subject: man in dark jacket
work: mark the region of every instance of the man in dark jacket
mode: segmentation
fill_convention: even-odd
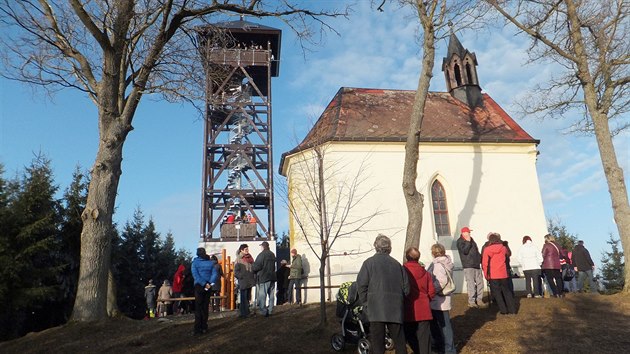
[[[360,300],[363,305],[370,323],[370,339],[373,349],[373,353],[385,353],[385,325],[389,330],[390,336],[394,341],[397,354],[406,353],[406,345],[404,333],[401,329],[403,322],[403,304],[404,298],[409,292],[409,283],[406,273],[399,262],[390,256],[391,248],[391,241],[387,236],[380,234],[376,237],[374,244],[376,254],[364,261],[356,280]]]
[[[571,262],[575,268],[578,273],[578,292],[584,291],[584,281],[587,276],[589,280],[590,293],[597,293],[597,286],[594,280],[593,275],[593,271],[595,267],[594,263],[591,258],[589,251],[584,247],[584,243],[581,239],[573,249]]]
[[[464,273],[467,285],[468,301],[468,306],[476,308],[479,307],[487,307],[487,304],[483,302],[484,280],[480,265],[481,263],[481,255],[476,243],[470,234],[472,230],[467,227],[462,227],[460,237],[456,242]]]
[[[276,272],[276,276],[277,280],[276,287],[277,288],[276,297],[277,305],[281,305],[288,302],[287,292],[289,285],[289,274],[290,270],[287,264],[287,260],[282,259]]]
[[[195,315],[194,334],[202,334],[207,332],[208,327],[207,320],[208,322],[209,303],[211,291],[211,287],[218,281],[218,276],[215,267],[216,262],[212,261],[207,254],[205,249],[200,247],[196,250],[197,257],[193,260],[191,269],[194,280],[195,308]]]
[[[257,297],[260,313],[267,317],[268,317],[272,314],[275,298],[276,266],[275,268],[276,260],[275,254],[270,249],[268,241],[265,241],[260,244],[262,251],[256,258],[253,264],[252,269],[256,275],[257,281]]]

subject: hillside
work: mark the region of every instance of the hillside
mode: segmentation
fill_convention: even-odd
[[[332,334],[341,330],[338,321],[334,314],[335,305],[331,303],[327,308],[329,323],[326,329],[322,331],[316,329],[320,309],[316,303],[298,307],[286,305],[278,307],[271,317],[255,316],[245,320],[238,319],[233,312],[225,312],[209,321],[209,333],[201,336],[192,336],[193,315],[173,316],[162,321],[154,320],[140,321],[121,319],[92,324],[71,324],[31,334],[16,340],[0,344],[0,353],[144,353],[333,353],[329,341]],[[454,308],[451,313],[458,352],[465,353],[561,353],[567,352],[602,353],[626,353],[630,347],[630,295],[626,294],[592,296],[587,294],[570,294],[565,298],[534,299],[518,298],[519,312],[517,316],[501,316],[495,306],[488,309],[467,309],[465,295],[454,296]],[[356,347],[348,345],[345,352],[356,352]]]

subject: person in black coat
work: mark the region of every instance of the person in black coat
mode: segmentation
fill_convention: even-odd
[[[401,354],[406,353],[406,344],[404,333],[401,329],[403,323],[404,303],[404,298],[409,292],[409,283],[406,272],[398,261],[389,255],[391,251],[391,241],[387,236],[380,234],[376,237],[374,244],[376,254],[364,261],[357,277],[357,283],[359,299],[363,305],[370,324],[370,339],[373,349],[373,353],[385,353],[385,327],[389,328],[389,333],[395,344],[396,353]]]
[[[457,239],[456,244],[462,265],[465,279],[466,280],[468,297],[468,307],[476,308],[479,307],[487,307],[487,303],[483,302],[484,280],[481,268],[481,254],[475,241],[470,234],[472,230],[468,227],[463,227],[461,230],[460,237]]]
[[[267,317],[269,317],[272,313],[275,300],[276,264],[276,259],[275,255],[270,249],[269,242],[265,241],[260,244],[262,251],[256,258],[252,266],[252,269],[255,274],[257,282],[257,292],[258,306],[260,313]]]
[[[584,282],[585,278],[589,278],[589,285],[591,293],[597,293],[597,286],[593,277],[593,273],[595,266],[593,261],[588,250],[584,247],[584,243],[581,239],[573,249],[571,262],[577,271],[578,283],[578,291],[580,292],[584,291]]]
[[[283,259],[280,264],[276,272],[277,284],[276,301],[277,305],[281,305],[287,302],[286,294],[289,284],[289,274],[290,270],[287,266],[287,261]]]

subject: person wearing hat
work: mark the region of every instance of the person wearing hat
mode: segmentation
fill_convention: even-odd
[[[148,285],[145,286],[145,291],[144,296],[146,301],[148,312],[149,317],[151,318],[155,316],[156,304],[156,287],[153,283],[153,279],[149,279],[148,281]]]
[[[391,248],[391,240],[386,236],[379,233],[374,242],[375,254],[364,261],[357,277],[356,283],[360,301],[370,323],[370,353],[385,353],[385,328],[389,328],[389,333],[394,342],[396,354],[406,353],[406,343],[403,328],[404,298],[409,292],[409,283],[407,275],[402,266],[397,260],[390,256]]]
[[[251,289],[255,284],[255,277],[252,268],[254,260],[249,251],[248,244],[240,244],[237,254],[237,258],[234,265],[234,277],[238,280],[239,296],[239,309],[240,311],[239,318],[245,318],[249,316],[249,306],[251,298]]]
[[[282,259],[278,268],[276,272],[276,277],[277,281],[276,286],[276,304],[281,305],[288,302],[288,298],[287,296],[289,285],[289,278],[290,269],[287,260]]]
[[[257,297],[259,310],[265,317],[269,317],[272,313],[275,300],[275,292],[276,272],[275,268],[276,260],[275,254],[270,249],[268,241],[264,241],[260,245],[262,249],[261,253],[257,256],[252,268],[257,278]]]
[[[218,275],[215,269],[215,262],[210,259],[206,252],[205,248],[199,247],[196,253],[197,257],[193,259],[191,270],[194,280],[195,308],[195,312],[194,335],[202,334],[207,332],[208,326],[207,322],[209,310],[210,292],[212,285],[218,281]]]
[[[287,290],[287,298],[290,304],[294,304],[293,297],[293,293],[294,287],[296,292],[295,297],[295,303],[299,305],[301,302],[301,287],[303,272],[303,266],[301,257],[295,248],[291,250],[291,260],[289,278],[289,286]]]
[[[470,234],[472,230],[466,226],[461,229],[460,237],[458,239],[456,243],[458,251],[464,272],[465,279],[467,284],[468,302],[468,307],[478,308],[479,307],[487,307],[487,304],[483,300],[484,283],[483,274],[481,268],[481,255],[476,243]]]

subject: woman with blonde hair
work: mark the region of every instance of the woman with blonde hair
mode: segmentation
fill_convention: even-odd
[[[453,337],[453,331],[451,325],[450,316],[449,312],[451,308],[451,294],[443,295],[442,291],[452,277],[453,267],[453,263],[450,256],[446,255],[444,246],[438,243],[431,246],[431,253],[434,258],[427,270],[431,273],[435,290],[437,294],[430,302],[430,306],[433,319],[431,323],[431,336],[433,337],[436,348],[439,353],[456,353]]]
[[[543,262],[541,267],[553,296],[558,297],[563,297],[563,288],[564,288],[562,276],[560,259],[564,257],[563,253],[561,250],[561,246],[556,243],[554,235],[548,234],[544,236],[545,243],[542,249]]]

